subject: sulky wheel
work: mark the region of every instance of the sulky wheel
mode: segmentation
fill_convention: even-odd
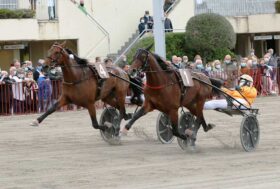
[[[114,144],[120,144],[119,130],[120,130],[120,116],[118,112],[115,108],[110,107],[105,109],[104,110],[101,115],[100,120],[100,125],[104,125],[109,127],[104,131],[100,130],[100,133],[103,139],[110,144],[116,145]]]
[[[185,135],[186,128],[187,129],[189,129],[193,130],[194,120],[193,116],[192,114],[188,112],[184,112],[180,117],[179,121],[178,130],[180,134]],[[188,139],[184,140],[178,137],[177,136],[177,140],[179,145],[183,150],[187,150],[187,149],[190,144],[191,140],[188,136]]]
[[[172,127],[171,122],[168,116],[165,114],[161,112],[162,113],[159,113],[157,120],[156,130],[158,138],[159,139],[161,143],[166,144],[171,144],[175,137],[173,135],[172,131]]]
[[[260,133],[258,120],[257,119],[255,115],[245,115],[243,119],[241,124],[240,131],[240,137],[242,146],[245,151],[249,152],[255,150],[259,142],[259,137]]]

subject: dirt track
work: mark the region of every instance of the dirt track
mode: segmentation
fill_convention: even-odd
[[[142,118],[135,124],[134,128],[127,137],[122,139],[122,145],[116,146],[110,146],[102,140],[100,134],[90,126],[90,120],[86,111],[56,113],[48,118],[37,128],[27,126],[36,115],[26,116],[0,117],[0,188],[29,188],[50,188],[54,189],[85,188],[101,189],[106,188],[127,188],[131,189],[170,188],[178,189],[193,188],[222,188],[246,188],[250,189],[255,188],[261,189],[266,188],[280,188],[280,125],[279,121],[280,109],[280,97],[259,98],[254,106],[260,108],[261,115],[258,116],[261,132],[260,144],[255,152],[247,153],[241,148],[239,136],[239,127],[242,117],[238,116],[230,117],[217,112],[211,111],[206,112],[206,119],[218,126],[208,133],[199,132],[197,144],[197,152],[193,153],[182,151],[175,140],[169,145],[160,144],[156,139],[155,125],[158,112],[151,113]]]

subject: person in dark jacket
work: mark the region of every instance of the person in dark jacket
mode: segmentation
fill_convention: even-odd
[[[151,29],[149,30],[153,29],[153,25],[154,23],[153,18],[154,17],[150,16],[149,11],[145,11],[145,13],[144,18],[143,16],[146,26],[147,24],[147,29]]]
[[[37,63],[37,65],[33,73],[33,79],[37,82],[38,79],[44,63],[44,60],[43,59],[39,59]]]
[[[166,12],[165,15],[165,23],[164,21],[165,32],[173,32],[173,28],[172,21],[168,18]]]
[[[139,34],[141,34],[143,35],[144,33],[142,34],[142,32],[145,31],[146,27],[144,18],[142,16],[140,19],[140,22],[138,26]]]

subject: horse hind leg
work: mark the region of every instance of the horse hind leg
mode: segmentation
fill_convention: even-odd
[[[171,121],[172,129],[172,131],[173,135],[182,139],[185,140],[187,139],[186,135],[182,134],[179,133],[178,124],[178,110],[176,109],[177,110],[170,111],[168,115]]]
[[[43,114],[35,120],[29,125],[33,126],[39,126],[40,123],[51,114],[63,106],[68,104],[69,103],[63,95],[62,97],[60,97],[58,101],[57,101]]]

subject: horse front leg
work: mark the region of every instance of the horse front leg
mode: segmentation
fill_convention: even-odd
[[[90,116],[92,123],[92,127],[95,129],[99,129],[103,131],[104,131],[109,127],[104,125],[99,125],[99,124],[96,117],[96,111],[95,104],[89,104],[87,108],[90,115]]]
[[[63,106],[67,105],[69,103],[64,96],[63,96],[59,98],[59,100],[54,103],[46,112],[36,119],[29,125],[34,126],[39,126],[40,123],[47,117],[54,112],[59,109]]]
[[[121,134],[122,134],[126,135],[127,133],[131,128],[135,121],[149,112],[153,110],[152,106],[151,105],[151,104],[146,101],[145,101],[144,105],[135,113],[133,115],[129,122],[121,129]]]

